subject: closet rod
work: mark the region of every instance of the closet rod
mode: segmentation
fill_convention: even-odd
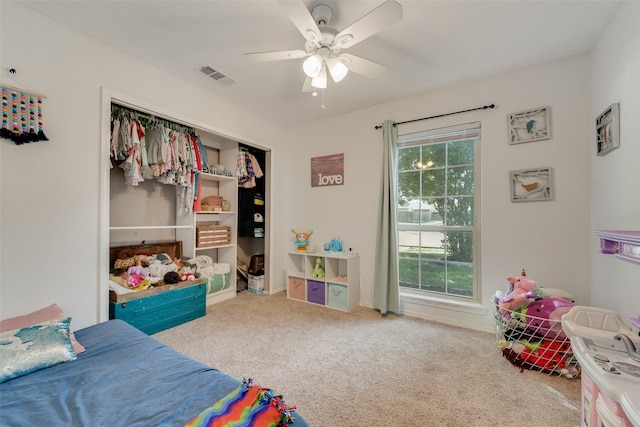
[[[179,128],[185,131],[195,135],[196,131],[193,127],[180,123],[174,121],[158,115],[152,113],[141,111],[133,107],[123,105],[113,101],[111,103],[111,108],[112,112],[117,111],[125,113],[129,113],[143,117],[150,121],[165,122],[171,127],[175,129]]]
[[[194,227],[190,225],[186,226],[112,226],[108,228],[111,230],[140,230],[163,229],[191,229]]]
[[[481,107],[473,108],[465,110],[437,115],[426,117],[399,122],[394,122],[393,125],[394,127],[398,125],[409,123],[436,118],[468,112],[477,110],[492,109],[495,107],[495,104],[486,105]],[[376,125],[375,128],[376,130],[382,128],[382,125]]]

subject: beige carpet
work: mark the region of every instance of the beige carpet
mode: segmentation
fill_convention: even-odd
[[[387,426],[579,426],[580,381],[529,371],[521,372],[502,357],[494,341],[494,335],[466,330],[404,316],[381,316],[379,312],[360,307],[349,314],[288,299],[283,292],[272,296],[251,294],[245,291],[238,294],[236,298],[208,307],[207,316],[154,335],[159,340],[189,356],[239,379],[249,375],[257,384],[274,389],[314,427]]]

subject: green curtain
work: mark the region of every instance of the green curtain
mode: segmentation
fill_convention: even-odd
[[[396,214],[397,199],[397,181],[396,177],[397,161],[397,130],[392,120],[386,120],[383,124],[383,167],[381,185],[381,203],[378,221],[376,252],[376,267],[374,280],[373,303],[374,307],[384,314],[388,311],[399,313],[399,280],[397,251],[398,245]]]

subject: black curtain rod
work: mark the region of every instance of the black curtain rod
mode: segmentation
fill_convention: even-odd
[[[421,118],[400,122],[394,123],[393,125],[394,127],[398,125],[419,121],[436,118],[457,114],[478,110],[491,109],[495,108],[495,104],[485,105],[485,106],[454,112],[437,115]],[[382,128],[382,125],[375,126],[375,130]]]

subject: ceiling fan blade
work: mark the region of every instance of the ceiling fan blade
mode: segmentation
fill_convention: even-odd
[[[312,80],[311,78],[307,76],[303,85],[302,90],[303,93],[310,93],[314,91],[314,89],[311,85]]]
[[[305,57],[309,55],[306,51],[302,50],[289,50],[287,51],[259,52],[253,53],[245,53],[244,56],[249,59],[260,62],[276,61],[281,60],[295,59],[299,59]]]
[[[290,19],[305,39],[313,43],[318,46],[322,37],[321,33],[310,12],[302,0],[295,1],[287,0],[278,0],[279,4],[286,12]]]
[[[386,2],[374,9],[354,23],[336,35],[335,40],[335,44],[342,48],[348,48],[393,24],[400,21],[403,16],[403,9],[401,5],[394,0],[387,0]]]
[[[370,78],[378,78],[383,74],[386,68],[384,65],[347,53],[339,54],[339,59],[344,62],[350,71],[363,75]]]

